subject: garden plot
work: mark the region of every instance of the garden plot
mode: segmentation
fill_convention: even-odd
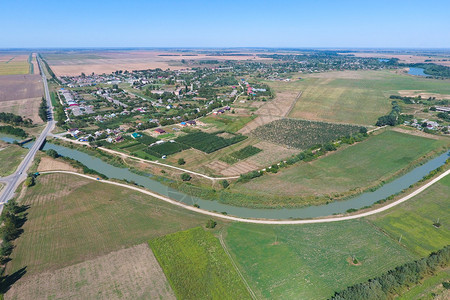
[[[299,149],[307,149],[313,146],[330,142],[342,137],[353,134],[358,133],[361,127],[359,126],[311,121],[290,119],[283,119],[281,120],[277,120],[265,125],[259,127],[252,132],[252,134],[259,138],[278,144]]]

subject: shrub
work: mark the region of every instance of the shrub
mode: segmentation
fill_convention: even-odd
[[[191,177],[192,178],[188,173],[185,173],[181,174],[181,179],[184,181],[190,181]]]
[[[183,158],[179,158],[178,161],[178,165],[184,165],[186,163],[184,159]]]
[[[229,186],[229,182],[227,180],[223,180],[222,179],[221,184],[223,188],[227,188]]]
[[[54,149],[50,149],[46,151],[46,154],[53,158],[58,158],[59,156],[59,154]]]
[[[211,229],[216,227],[217,223],[217,222],[212,219],[209,219],[206,224],[206,228],[210,228]]]

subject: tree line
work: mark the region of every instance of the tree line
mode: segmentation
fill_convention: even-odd
[[[348,300],[357,299],[376,300],[389,299],[396,295],[400,295],[408,288],[419,283],[424,277],[432,275],[441,268],[448,267],[450,260],[450,247],[449,245],[438,251],[431,253],[428,257],[404,264],[377,277],[370,279],[366,282],[353,285],[342,291],[336,293],[330,300]]]
[[[40,105],[38,114],[41,119],[45,122],[47,122],[48,118],[48,109],[47,104],[43,96]]]
[[[28,135],[23,129],[11,126],[12,125],[6,125],[4,126],[0,126],[0,132],[3,133],[20,137],[22,138],[26,138]]]
[[[0,122],[18,126],[23,126],[28,127],[32,125],[32,121],[29,118],[25,119],[23,117],[16,115],[12,113],[2,112],[0,112]]]
[[[394,126],[400,124],[401,124],[405,121],[411,120],[413,117],[413,115],[407,115],[401,114],[401,109],[397,101],[392,101],[391,104],[392,104],[392,108],[391,112],[387,115],[386,115],[379,117],[376,123],[376,126],[386,126],[384,125]]]

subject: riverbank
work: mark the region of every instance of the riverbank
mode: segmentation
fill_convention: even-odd
[[[92,180],[104,183],[118,186],[139,192],[153,197],[194,212],[209,216],[227,220],[248,223],[259,224],[282,225],[307,224],[336,222],[357,219],[373,215],[385,211],[406,201],[419,194],[443,178],[450,174],[450,170],[446,171],[410,193],[391,203],[376,209],[347,216],[332,216],[323,218],[304,220],[272,220],[250,219],[242,218],[209,211],[193,206],[186,205],[185,203],[181,203],[172,199],[153,192],[151,192],[142,188],[108,180],[102,180],[87,175],[69,171],[53,171],[43,172],[42,174],[62,173],[75,175]]]

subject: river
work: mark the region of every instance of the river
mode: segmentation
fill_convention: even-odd
[[[297,219],[301,219],[321,217],[337,214],[344,213],[349,209],[358,209],[371,205],[377,201],[398,193],[407,188],[421,179],[431,171],[444,164],[450,155],[450,151],[441,155],[414,169],[406,174],[379,188],[373,192],[367,192],[345,200],[335,201],[326,205],[312,206],[301,208],[265,209],[248,208],[232,206],[215,201],[206,200],[184,194],[155,180],[151,179],[152,175],[146,176],[136,174],[127,169],[113,166],[97,158],[80,151],[62,146],[49,143],[46,143],[43,150],[53,149],[63,156],[71,158],[79,161],[90,168],[111,178],[133,181],[152,191],[190,205],[198,204],[203,209],[211,211],[225,212],[229,215],[245,218],[288,219],[292,218]],[[13,138],[2,135],[0,135],[0,139],[9,142],[14,142]],[[32,142],[25,145],[25,147],[31,147]]]

